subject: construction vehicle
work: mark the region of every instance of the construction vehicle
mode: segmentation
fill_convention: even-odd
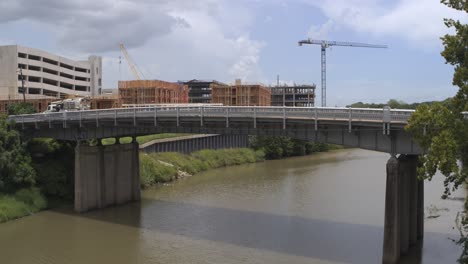
[[[84,110],[89,110],[90,108],[90,98],[88,97],[80,97],[78,98],[73,98],[56,101],[49,103],[47,109],[44,113],[57,112],[79,111]]]

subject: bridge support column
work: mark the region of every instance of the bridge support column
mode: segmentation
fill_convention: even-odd
[[[416,228],[417,238],[418,240],[422,240],[424,236],[424,181],[422,180],[417,180],[417,192],[418,196],[417,197],[416,220],[417,224]]]
[[[385,208],[384,238],[383,245],[383,263],[395,263],[399,260],[400,254],[400,223],[399,196],[400,178],[398,173],[399,169],[399,163],[396,157],[391,157],[388,161],[386,167],[387,176],[386,185]]]
[[[387,163],[387,177],[386,186],[385,209],[384,239],[383,248],[383,263],[397,263],[401,255],[407,253],[410,247],[416,244],[417,240],[422,238],[424,217],[423,216],[423,199],[424,195],[423,182],[417,179],[417,156],[413,155],[401,155],[398,159],[392,156]]]
[[[407,155],[401,155],[398,159],[399,165],[398,171],[400,179],[400,185],[399,187],[400,191],[399,195],[400,195],[399,203],[400,207],[400,253],[405,254],[409,251],[409,242],[410,238],[409,234],[410,220],[410,199],[409,201],[410,193],[410,173],[410,164]]]
[[[75,211],[82,212],[128,202],[140,200],[139,158],[139,152],[138,143],[135,142],[130,144],[103,146],[88,146],[77,144],[75,151]]]
[[[417,234],[417,228],[418,224],[417,220],[418,204],[418,196],[419,190],[417,175],[417,163],[418,157],[414,155],[408,155],[408,162],[409,170],[408,174],[409,178],[409,190],[410,188],[409,197],[409,246],[412,246],[416,244],[418,239]]]

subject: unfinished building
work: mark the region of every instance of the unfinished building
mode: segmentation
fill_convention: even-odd
[[[157,80],[135,80],[131,81],[118,81],[119,99],[121,104],[124,105],[159,104],[173,104],[188,103],[188,89],[187,85]]]
[[[212,94],[213,86],[218,85],[226,85],[222,83],[214,80],[199,80],[195,79],[188,81],[182,83],[186,85],[187,85],[189,89],[189,103],[197,103],[208,104],[212,103]]]
[[[316,85],[314,84],[312,85],[296,85],[290,86],[284,85],[282,86],[270,87],[271,91],[271,105],[274,106],[302,107],[310,107],[314,106],[315,100],[315,93]]]
[[[92,98],[91,99],[90,106],[92,110],[99,109],[104,109],[119,108],[121,107],[121,103],[117,95],[103,95],[99,96],[96,96]]]
[[[271,106],[271,94],[270,89],[260,84],[242,84],[240,80],[236,80],[235,85],[226,85],[216,84],[212,86],[212,93],[213,103],[220,103],[227,106]]]

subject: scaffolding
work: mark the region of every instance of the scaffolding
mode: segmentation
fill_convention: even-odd
[[[134,81],[119,81],[118,85],[120,102],[123,104],[147,104],[176,103],[188,103],[188,86],[178,83],[174,83],[157,80],[136,80]]]
[[[271,102],[271,94],[270,90],[266,87],[260,84],[242,84],[238,79],[235,85],[227,86],[229,85],[213,85],[212,91],[213,95],[213,103],[221,103],[227,106],[270,106]]]

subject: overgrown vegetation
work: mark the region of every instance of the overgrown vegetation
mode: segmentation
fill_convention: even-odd
[[[209,169],[227,166],[258,162],[264,160],[264,155],[261,151],[257,151],[247,148],[241,149],[206,150],[197,151],[189,155],[179,153],[171,152],[147,154],[140,154],[140,174],[142,187],[147,187],[159,183],[169,182],[177,178],[179,171],[187,172],[192,175]]]
[[[34,213],[47,207],[47,201],[46,196],[51,197],[55,196],[60,199],[72,195],[69,185],[63,184],[62,179],[73,172],[67,165],[73,162],[73,158],[69,156],[74,154],[67,149],[63,149],[65,144],[49,139],[36,139],[30,141],[21,137],[18,131],[9,127],[7,123],[6,116],[0,116],[0,222],[6,221]],[[8,109],[9,114],[28,114],[36,112],[32,105],[23,103],[10,105]]]
[[[251,147],[255,150],[259,150],[265,153],[265,159],[278,159],[295,156],[299,156],[308,155],[317,152],[321,152],[333,149],[341,148],[341,146],[338,146],[320,143],[316,143],[295,139],[287,137],[258,136],[260,137],[254,137],[251,142]]]
[[[28,144],[27,148],[32,157],[32,165],[37,174],[37,185],[48,198],[68,201],[72,201],[73,197],[73,182],[74,160],[74,144],[67,142],[61,142],[51,139],[33,139]]]
[[[5,116],[0,116],[0,193],[10,193],[22,188],[28,188],[33,186],[36,182],[36,175],[35,171],[31,165],[31,158],[25,149],[25,145],[22,141],[19,134],[16,130],[9,128]]]
[[[9,116],[10,115],[16,115],[29,114],[36,113],[36,110],[32,104],[26,103],[15,103],[17,104],[13,104],[9,105],[7,111]]]
[[[32,214],[46,208],[47,204],[46,198],[43,196],[38,188],[29,188],[27,189],[20,189],[14,193],[6,194],[0,194],[0,223],[3,222],[14,219],[24,216]]]

